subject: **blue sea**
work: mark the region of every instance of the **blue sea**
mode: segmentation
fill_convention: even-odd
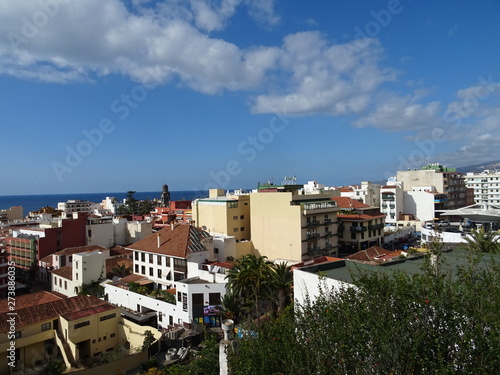
[[[57,202],[65,202],[71,199],[79,199],[96,203],[100,202],[107,197],[114,197],[121,201],[126,198],[127,192],[116,192],[112,193],[93,193],[71,194],[30,195],[18,195],[0,196],[0,209],[7,209],[13,206],[23,206],[23,213],[25,217],[29,212],[34,211],[46,206],[57,207]],[[209,192],[189,191],[170,191],[170,200],[192,200],[196,198],[207,197]],[[153,192],[136,192],[133,196],[138,200],[155,199],[159,199],[161,195],[161,191]]]

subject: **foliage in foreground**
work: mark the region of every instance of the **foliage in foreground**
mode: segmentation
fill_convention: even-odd
[[[498,264],[482,271],[472,262],[454,277],[430,267],[414,277],[400,273],[389,276],[385,274],[365,274],[356,281],[358,289],[348,288],[333,293],[323,288],[322,294],[314,303],[310,302],[294,310],[289,308],[277,319],[254,329],[257,335],[240,340],[238,350],[229,357],[234,375],[271,374],[493,374],[500,366],[500,328],[498,313],[500,309],[500,281]]]

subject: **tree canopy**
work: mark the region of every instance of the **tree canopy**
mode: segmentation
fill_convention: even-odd
[[[500,368],[500,324],[498,314],[500,307],[500,276],[498,265],[493,257],[490,268],[479,268],[472,252],[469,265],[460,268],[458,273],[451,274],[441,270],[447,267],[430,267],[430,260],[420,273],[412,276],[404,273],[367,273],[356,278],[355,285],[335,292],[323,288],[321,295],[314,303],[310,301],[301,306],[289,307],[277,319],[268,321],[261,326],[248,327],[254,333],[239,340],[238,349],[230,355],[230,365],[234,374],[404,374],[493,374]]]

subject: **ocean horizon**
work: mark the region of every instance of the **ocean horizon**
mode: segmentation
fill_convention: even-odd
[[[114,197],[121,201],[126,198],[127,192],[110,192],[106,193],[82,193],[60,194],[25,195],[12,195],[0,196],[0,209],[8,209],[14,206],[23,206],[23,216],[27,216],[29,212],[34,211],[46,206],[57,207],[58,202],[65,202],[71,199],[79,199],[96,203],[100,202],[107,197]],[[208,197],[208,192],[192,191],[170,191],[170,200],[192,200],[197,198]],[[154,191],[152,192],[137,192],[133,195],[137,200],[158,199],[161,197],[161,191]]]

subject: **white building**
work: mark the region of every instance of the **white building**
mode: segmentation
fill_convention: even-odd
[[[89,284],[100,279],[105,277],[106,271],[106,259],[109,258],[109,250],[90,246],[92,247],[82,247],[80,252],[72,253],[71,249],[68,251],[63,250],[57,254],[53,254],[54,266],[60,266],[60,267],[51,271],[52,277],[52,291],[60,293],[69,297],[76,296],[81,289],[82,284]],[[66,262],[70,264],[61,266]]]
[[[86,229],[87,245],[97,245],[105,247],[111,247],[115,245],[128,245],[146,237],[152,233],[152,223],[145,221],[129,221],[125,218],[118,218],[93,216],[89,216],[87,219]]]
[[[465,177],[467,188],[472,188],[474,192],[474,201],[479,204],[485,203],[488,204],[500,204],[500,171],[494,171],[486,170],[480,173],[467,173]]]
[[[370,181],[362,181],[361,185],[357,185],[347,186],[340,189],[341,193],[341,197],[348,197],[353,199],[362,201],[365,204],[375,207],[380,207],[380,192],[381,186],[377,184],[374,184]]]
[[[78,199],[73,199],[65,202],[58,202],[57,209],[61,211],[66,214],[69,214],[81,212],[91,213],[95,209],[100,208],[100,204],[95,203]]]
[[[380,200],[381,204],[380,209],[382,213],[386,215],[385,223],[392,226],[396,226],[399,219],[400,213],[405,213],[404,208],[403,189],[401,188],[401,184],[399,184],[393,180],[388,180],[387,185],[381,186],[380,193]]]
[[[209,306],[219,305],[222,297],[225,293],[225,273],[232,265],[215,261],[213,239],[207,232],[187,224],[179,224],[169,226],[127,247],[133,251],[133,274],[117,282],[109,282],[104,285],[107,300],[135,312],[136,320],[140,320],[142,316],[153,315],[157,317],[156,323],[163,327],[171,327],[178,325],[189,327],[196,323],[207,324],[211,326],[220,326],[220,313]],[[128,285],[130,281],[170,293],[176,296],[176,303],[172,304],[141,294],[130,291]]]

